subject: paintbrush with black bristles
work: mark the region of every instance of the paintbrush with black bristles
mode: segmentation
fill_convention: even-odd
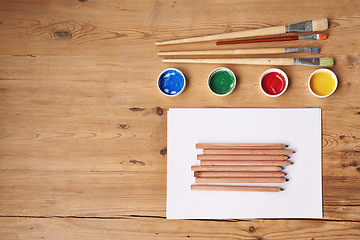
[[[328,29],[328,19],[324,18],[323,19],[311,20],[293,24],[289,25],[269,27],[267,28],[248,30],[237,32],[226,33],[220,34],[189,38],[157,42],[154,44],[158,46],[174,44],[187,43],[208,41],[217,40],[236,39],[250,37],[254,37],[280,34],[296,32],[310,32],[323,31]]]
[[[333,58],[231,58],[229,59],[163,59],[162,61],[166,63],[197,63],[220,64],[237,64],[258,65],[296,65],[317,66],[321,66],[330,67],[334,65],[334,61]]]
[[[320,49],[319,48],[309,47],[298,47],[294,48],[264,48],[248,49],[244,49],[222,50],[210,50],[188,51],[166,52],[159,52],[158,55],[161,56],[180,56],[201,55],[237,55],[258,54],[271,54],[292,53],[297,53],[301,52],[312,53],[319,53]]]

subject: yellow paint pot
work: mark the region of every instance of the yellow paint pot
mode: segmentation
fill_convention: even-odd
[[[309,79],[308,86],[311,93],[315,96],[320,98],[324,98],[330,96],[336,90],[338,83],[337,77],[336,76],[331,70],[327,69],[323,68],[325,69],[319,69],[313,72],[310,77]]]

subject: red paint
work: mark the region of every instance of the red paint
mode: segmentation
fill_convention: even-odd
[[[265,75],[262,81],[262,87],[265,92],[270,95],[277,95],[279,94],[285,89],[286,83],[285,79],[283,75],[277,72],[272,72]]]

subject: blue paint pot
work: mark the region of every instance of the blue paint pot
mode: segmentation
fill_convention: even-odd
[[[157,85],[160,92],[167,96],[173,97],[178,95],[182,93],[184,90],[186,85],[186,81],[185,77],[181,71],[175,68],[168,68],[161,72],[158,78]]]

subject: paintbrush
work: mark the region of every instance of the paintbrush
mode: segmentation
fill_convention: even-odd
[[[220,34],[189,38],[173,40],[160,42],[156,42],[155,45],[159,46],[164,45],[184,43],[198,42],[216,40],[222,40],[238,38],[253,37],[269,35],[273,35],[294,32],[308,32],[323,31],[328,28],[328,21],[325,17],[324,19],[311,20],[293,24],[289,25],[270,27],[266,28],[249,30],[237,32],[226,33]]]
[[[249,49],[245,49],[223,50],[214,50],[192,51],[188,51],[166,52],[159,52],[158,55],[161,56],[173,56],[194,55],[235,55],[256,54],[271,54],[292,53],[304,52],[309,53],[319,53],[320,49],[319,48],[307,47],[300,47],[296,48],[267,48]]]
[[[216,42],[216,45],[237,44],[240,43],[247,43],[266,42],[282,41],[301,40],[305,39],[318,40],[324,40],[328,38],[328,34],[313,34],[309,35],[302,35],[296,36],[278,37],[272,38],[252,39],[245,40],[227,41],[222,41]]]
[[[321,66],[330,67],[334,65],[334,61],[333,58],[237,58],[239,59],[233,58],[228,59],[163,59],[162,61],[166,63],[198,63],[221,64],[237,64],[260,65],[298,65],[317,66]]]

